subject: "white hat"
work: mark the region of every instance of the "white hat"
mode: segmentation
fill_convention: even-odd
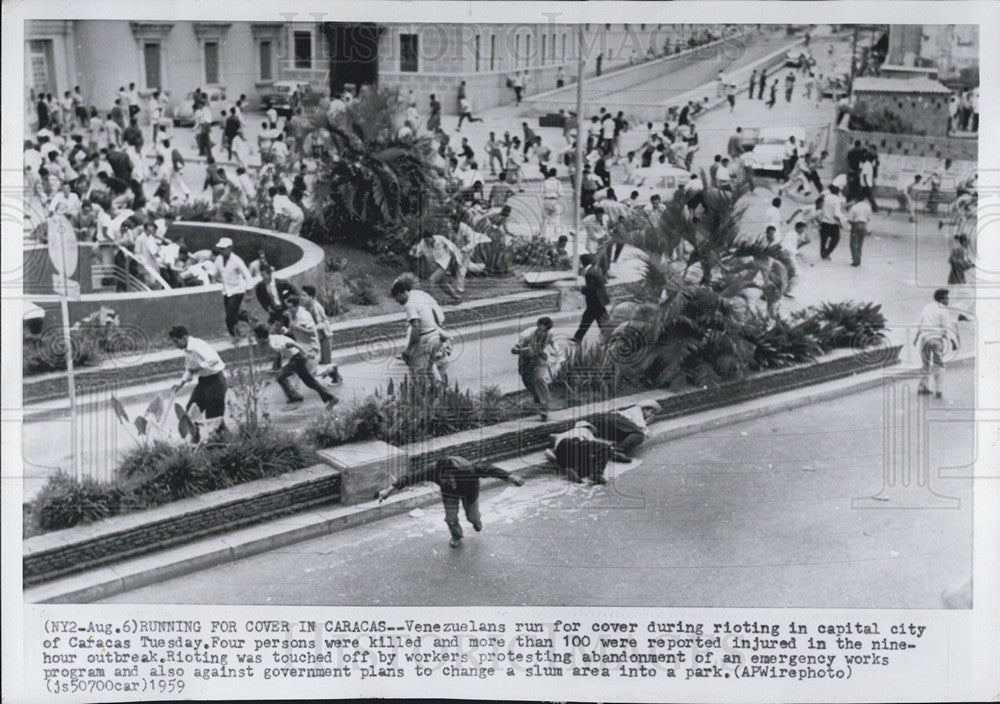
[[[655,401],[651,400],[645,400],[636,404],[642,409],[649,409],[654,412],[658,412],[662,410],[660,404]]]
[[[595,426],[591,423],[585,420],[581,420],[576,423],[574,427],[577,428],[587,428],[592,430],[596,430]]]
[[[223,248],[232,247],[233,243],[231,239],[227,237],[223,237],[217,242],[216,247],[221,249]]]

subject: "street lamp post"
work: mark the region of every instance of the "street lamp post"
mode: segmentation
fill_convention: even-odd
[[[857,35],[858,32],[857,25],[854,25],[853,30],[852,47],[851,62],[849,88],[849,97],[853,98],[853,85],[855,77],[856,67],[856,57]]]
[[[574,277],[578,276],[579,269],[581,217],[583,158],[584,153],[583,86],[586,59],[583,49],[584,45],[583,24],[577,24],[577,51],[578,57],[576,115],[577,128],[576,126],[575,173],[573,197],[574,227],[573,250],[573,265]]]

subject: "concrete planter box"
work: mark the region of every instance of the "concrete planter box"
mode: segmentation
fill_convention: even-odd
[[[351,505],[372,499],[375,493],[384,488],[407,471],[409,462],[406,453],[400,449],[380,441],[370,441],[317,450],[317,455],[321,461],[337,470],[340,475],[340,504]]]
[[[397,448],[378,442],[365,442],[320,451],[324,463],[275,478],[260,480],[149,510],[67,530],[52,532],[23,541],[23,582],[29,586],[212,535],[333,502],[354,503],[366,501],[404,471],[424,466],[447,454],[459,454],[473,460],[495,461],[527,454],[547,446],[550,435],[571,428],[575,422],[614,408],[624,408],[646,399],[658,400],[662,407],[661,420],[675,418],[851,376],[898,363],[900,346],[883,349],[878,355],[860,356],[849,350],[840,350],[812,364],[773,370],[711,388],[673,394],[661,390],[610,399],[599,404],[572,407],[551,413],[548,423],[528,418],[440,437]]]

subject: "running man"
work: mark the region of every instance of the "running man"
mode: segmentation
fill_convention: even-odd
[[[279,355],[281,364],[276,379],[285,394],[288,404],[303,402],[304,398],[294,390],[288,380],[293,374],[297,375],[305,386],[314,390],[329,409],[338,403],[339,399],[324,388],[313,376],[311,370],[312,361],[305,346],[283,333],[287,328],[289,322],[286,314],[280,314],[274,324],[275,333],[263,325],[257,325],[254,329],[254,334],[262,348],[269,349]]]
[[[524,480],[515,476],[495,465],[474,464],[459,456],[447,456],[428,466],[411,471],[378,493],[377,498],[380,504],[395,491],[423,482],[432,482],[439,485],[445,510],[445,520],[451,534],[450,547],[459,547],[463,538],[463,532],[459,519],[459,505],[463,508],[467,519],[477,533],[483,529],[479,506],[480,478],[495,477],[519,487],[524,485]]]
[[[426,292],[412,289],[412,283],[406,278],[400,278],[395,281],[391,289],[391,295],[400,305],[404,306],[410,330],[406,347],[401,357],[408,366],[411,374],[434,385],[434,370],[436,370],[444,387],[448,385],[446,343],[450,338],[443,330],[444,314],[437,302]]]
[[[943,397],[943,379],[945,367],[944,358],[948,344],[954,350],[958,350],[959,340],[956,324],[952,317],[952,312],[949,306],[949,289],[941,288],[935,291],[933,295],[934,300],[923,308],[919,327],[913,342],[918,348],[922,362],[922,377],[917,392],[922,395],[932,394],[939,399]],[[933,377],[933,393],[928,384],[928,380]],[[967,320],[966,316],[958,314],[958,321]]]
[[[206,421],[217,421],[220,431],[226,428],[223,419],[225,413],[227,384],[224,372],[225,364],[212,346],[205,340],[191,336],[185,326],[177,325],[168,332],[168,336],[175,347],[184,351],[185,361],[185,372],[178,384],[173,386],[172,390],[175,394],[196,375],[198,379],[197,384],[185,408],[186,412],[193,404],[198,407]],[[199,434],[197,431],[192,439],[197,443]]]

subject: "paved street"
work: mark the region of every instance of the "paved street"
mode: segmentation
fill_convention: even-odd
[[[164,603],[330,605],[498,605],[798,607],[941,608],[940,591],[968,579],[971,561],[971,481],[937,478],[937,467],[967,464],[972,458],[973,436],[970,424],[932,423],[929,437],[931,485],[941,494],[959,499],[958,507],[899,510],[905,506],[929,506],[931,497],[924,489],[882,491],[883,426],[902,426],[913,407],[907,404],[895,414],[883,414],[882,390],[877,389],[639,450],[640,462],[613,466],[614,481],[605,488],[572,485],[550,474],[530,479],[522,489],[510,486],[487,491],[481,500],[485,529],[480,535],[468,528],[463,546],[450,549],[441,503],[117,596],[108,603]],[[929,401],[931,411],[952,404],[969,407],[973,399],[973,369],[968,364],[948,373],[946,401]]]
[[[875,217],[861,268],[850,268],[846,236],[830,261],[819,261],[817,234],[813,233],[813,243],[802,249],[795,300],[784,299],[781,310],[787,312],[828,301],[859,300],[880,302],[891,327],[891,340],[904,345],[903,364],[917,364],[911,333],[934,288],[945,283],[947,275],[947,240],[933,217],[910,224],[902,214],[880,214]],[[693,167],[707,168],[715,153],[725,153],[726,142],[736,127],[799,125],[823,131],[833,118],[833,106],[827,101],[818,106],[797,93],[791,104],[783,101],[771,111],[761,101],[740,100],[733,114],[725,107],[711,111],[697,120],[703,143]],[[462,387],[475,389],[495,385],[508,392],[521,388],[513,358],[509,351],[514,333],[498,337],[475,334],[463,338],[450,377]],[[67,421],[30,422],[24,427],[25,495],[32,496],[47,476],[66,464],[70,454]],[[335,391],[345,401],[362,398],[392,378],[401,379],[406,367],[393,359],[390,350],[380,346],[373,360],[342,366],[345,385]],[[109,408],[82,413],[80,427],[90,429],[90,446],[85,448],[90,466],[110,469],[113,452],[132,446]],[[302,427],[321,409],[319,398],[306,390],[306,402],[288,407],[279,389],[273,384],[264,394],[274,421],[285,427]],[[539,183],[530,183],[514,202],[514,228],[528,232],[540,222]],[[774,194],[767,188],[775,182],[758,178],[758,188],[748,199],[745,231],[752,234],[762,230],[764,212]],[[484,129],[511,129],[518,123],[514,108],[507,106],[484,113],[485,125],[475,124],[474,142],[485,139]],[[549,236],[572,229],[571,204],[567,195],[557,225],[549,230]],[[972,310],[972,284],[954,289],[952,305],[967,310]],[[167,387],[158,383],[148,395],[125,406],[131,416],[142,411],[152,395]],[[627,253],[611,273],[625,276],[639,263]],[[644,139],[645,129],[636,129],[626,134],[625,149],[632,148]],[[572,335],[576,321],[572,314],[557,326],[556,334]],[[964,325],[962,334],[967,348],[977,343],[972,328]],[[800,204],[786,202],[782,208],[783,218],[788,218]],[[821,71],[829,60],[824,50],[816,49]],[[560,130],[548,129],[545,139],[562,139]],[[823,180],[832,176],[828,168]]]

